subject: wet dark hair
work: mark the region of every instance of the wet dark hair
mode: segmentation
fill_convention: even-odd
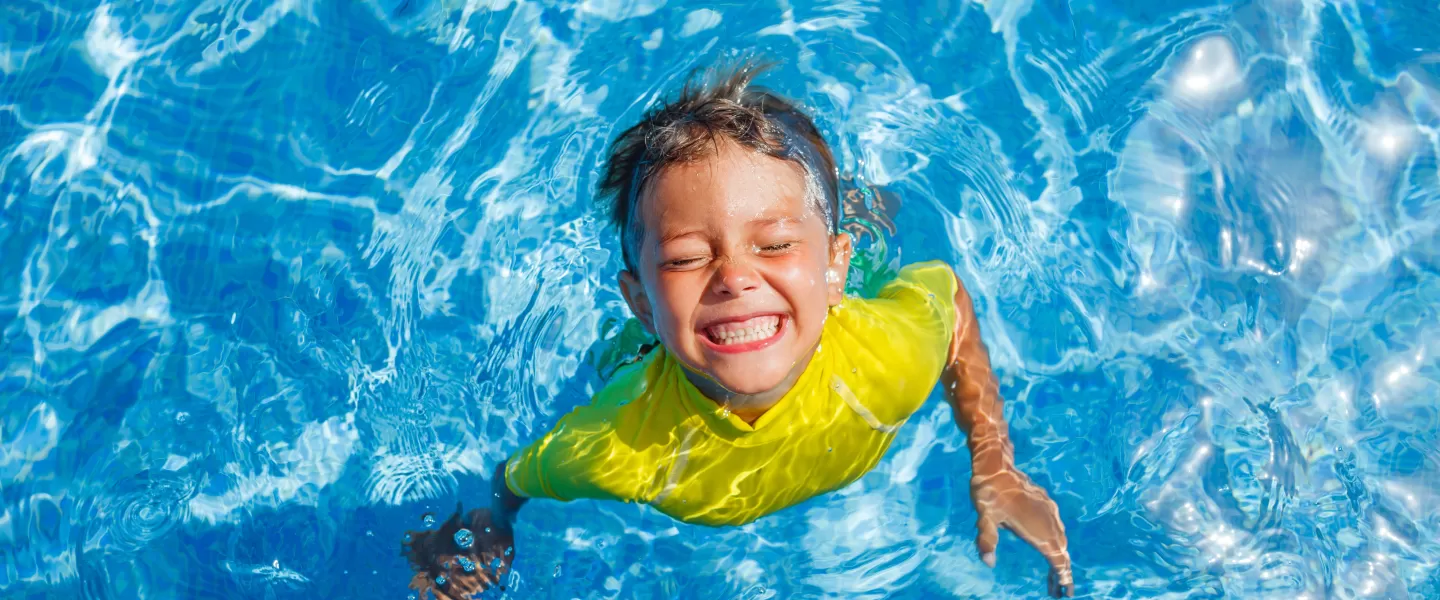
[[[751,83],[758,75],[770,69],[774,64],[750,60],[733,67],[693,72],[676,99],[647,111],[640,122],[621,133],[611,145],[599,189],[599,198],[609,203],[610,218],[620,233],[625,267],[634,273],[644,230],[637,207],[646,185],[667,167],[697,161],[713,153],[724,139],[765,155],[796,163],[806,172],[811,200],[826,218],[831,235],[839,232],[838,176],[832,153],[810,118],[791,102]]]

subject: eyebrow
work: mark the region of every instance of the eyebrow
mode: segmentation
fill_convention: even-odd
[[[801,220],[797,218],[789,216],[760,218],[750,221],[747,225],[754,226],[779,226],[796,225],[800,224]]]
[[[689,229],[676,232],[669,233],[658,238],[657,243],[659,245],[663,245],[674,240],[695,235],[702,233],[700,229]]]

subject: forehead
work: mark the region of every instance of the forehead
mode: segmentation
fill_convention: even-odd
[[[783,217],[823,219],[809,202],[809,183],[803,168],[795,163],[756,152],[729,141],[721,141],[715,150],[699,160],[668,166],[647,187],[638,206],[646,226],[656,227],[679,221],[683,222]]]

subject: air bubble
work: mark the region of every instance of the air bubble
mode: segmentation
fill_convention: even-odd
[[[474,545],[474,536],[470,530],[461,528],[463,529],[456,531],[453,537],[456,544],[461,550],[468,550]]]
[[[422,517],[422,522],[425,527],[429,528],[435,526],[436,520],[432,513],[425,513]]]
[[[476,568],[476,564],[472,560],[465,556],[457,556],[456,561],[462,570],[467,573],[473,573]]]
[[[413,542],[413,538],[412,535],[407,533],[404,537],[402,541],[406,544],[409,544]]]
[[[435,577],[434,581],[437,586],[444,586],[448,581],[447,577],[443,573]]]

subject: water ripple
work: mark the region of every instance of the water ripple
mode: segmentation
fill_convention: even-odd
[[[885,189],[866,259],[876,271],[931,257],[952,262],[973,293],[1001,384],[1021,466],[1053,493],[1067,522],[1081,591],[1108,597],[1428,598],[1440,595],[1440,422],[1436,319],[1440,255],[1440,12],[1421,2],[1328,1],[1119,3],[805,1],[719,4],[669,0],[455,0],[17,1],[0,6],[0,549],[0,596],[155,597],[385,596],[405,593],[394,543],[419,514],[485,495],[493,465],[590,395],[639,342],[615,285],[618,248],[592,198],[606,143],[696,65],[759,49],[783,63],[766,83],[812,107],[847,179]],[[975,557],[962,439],[939,401],[914,416],[885,462],[857,484],[740,529],[681,526],[641,506],[531,503],[518,533],[515,590],[562,597],[1035,597],[1043,587],[1044,562],[1007,538],[993,572]]]
[[[116,549],[124,551],[137,551],[149,542],[162,537],[178,525],[190,520],[189,501],[197,491],[197,486],[187,478],[152,476],[148,473],[142,473],[118,483],[108,494],[109,503],[102,513],[105,524],[104,543],[113,544]]]

